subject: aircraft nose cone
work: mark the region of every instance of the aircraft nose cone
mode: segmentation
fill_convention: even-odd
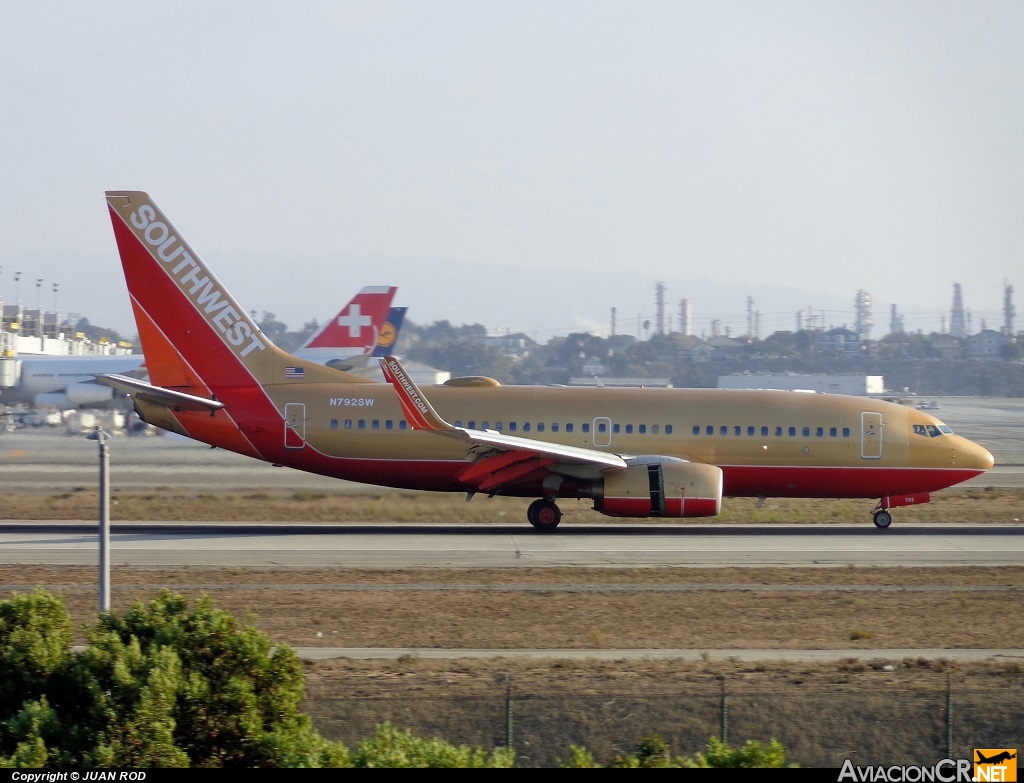
[[[968,443],[962,452],[962,457],[964,464],[968,467],[982,471],[986,471],[990,469],[994,466],[994,457],[987,449],[975,443],[968,441]]]

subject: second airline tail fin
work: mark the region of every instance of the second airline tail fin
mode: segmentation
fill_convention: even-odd
[[[397,288],[386,286],[367,286],[360,290],[356,295],[334,318],[329,321],[304,345],[295,352],[296,356],[323,364],[331,361],[356,356],[371,356],[388,329],[389,310]]]
[[[391,307],[388,316],[379,336],[376,347],[372,354],[373,358],[381,358],[393,353],[408,307]]]

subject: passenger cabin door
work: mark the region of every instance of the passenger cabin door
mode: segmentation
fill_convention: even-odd
[[[862,412],[862,437],[861,456],[865,459],[881,459],[883,451],[883,428],[882,414],[875,412]]]
[[[285,419],[284,444],[287,449],[302,449],[305,444],[305,403],[285,403]]]

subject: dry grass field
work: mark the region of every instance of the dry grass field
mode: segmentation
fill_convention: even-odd
[[[114,522],[142,520],[196,522],[236,521],[325,523],[338,522],[419,522],[525,523],[528,499],[478,496],[468,503],[462,494],[416,492],[382,489],[359,494],[306,491],[198,492],[168,487],[140,490],[122,490],[113,484],[111,498],[111,517]],[[943,490],[934,494],[931,504],[894,510],[895,523],[1015,523],[1024,518],[1024,490],[987,487]],[[735,523],[870,523],[870,513],[875,501],[868,499],[769,499],[760,510],[750,498],[725,498],[721,515],[705,520],[710,524]],[[95,485],[59,492],[5,491],[0,509],[0,520],[95,520],[99,501]],[[593,511],[591,501],[561,501],[565,524],[652,524],[652,520],[613,519]]]

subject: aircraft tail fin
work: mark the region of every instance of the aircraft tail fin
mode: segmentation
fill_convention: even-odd
[[[297,355],[324,363],[333,358],[363,355],[368,356],[372,354],[386,331],[391,303],[398,288],[391,286],[368,286],[361,289],[334,318],[330,320],[297,351]]]
[[[381,358],[393,353],[408,307],[391,307],[386,321],[380,333],[376,347],[372,354],[373,358]]]
[[[146,193],[135,191],[107,191],[107,203],[150,378],[155,386],[189,388],[217,396],[217,389],[246,387],[299,381],[364,382],[367,380],[318,365],[305,363],[275,346],[260,330],[245,309],[238,304]]]

